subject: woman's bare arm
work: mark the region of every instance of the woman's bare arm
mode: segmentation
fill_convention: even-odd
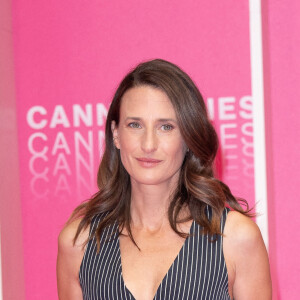
[[[83,300],[82,292],[79,281],[79,270],[81,262],[83,257],[84,251],[83,245],[88,236],[88,229],[81,233],[77,240],[75,245],[73,245],[73,239],[75,235],[80,220],[78,219],[66,225],[61,232],[58,239],[57,271],[57,281],[58,295],[60,300]]]
[[[258,226],[249,218],[237,212],[230,212],[228,215],[224,231],[224,254],[229,276],[231,283],[232,292],[234,300],[272,300],[272,290],[268,255]]]

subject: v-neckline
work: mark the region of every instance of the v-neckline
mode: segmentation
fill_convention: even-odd
[[[190,227],[189,234],[189,235],[185,240],[179,251],[173,261],[166,273],[160,282],[158,287],[154,295],[153,299],[155,299],[162,285],[162,284],[166,279],[168,275],[172,269],[174,265],[178,260],[181,253],[186,246],[186,245],[188,241],[192,235],[193,230],[195,221],[193,220]],[[123,285],[126,292],[130,294],[130,295],[133,299],[137,299],[135,297],[127,287],[124,280],[123,276],[122,261],[121,257],[120,240],[120,235],[119,235],[117,240],[118,242],[118,253],[120,265],[120,275],[121,281]]]

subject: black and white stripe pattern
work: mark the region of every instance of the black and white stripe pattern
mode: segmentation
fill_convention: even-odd
[[[225,262],[223,254],[222,244],[223,238],[219,235],[215,242],[211,242],[209,236],[200,234],[201,227],[194,221],[190,229],[191,236],[187,238],[184,244],[167,273],[163,279],[155,295],[154,300],[177,299],[230,299],[228,292],[228,276]],[[101,245],[99,255],[97,251],[96,243],[94,239],[89,242],[86,249],[80,269],[79,276],[81,286],[84,300],[124,299],[129,300],[135,299],[125,285],[122,275],[121,260],[119,243],[119,239],[116,233],[117,227],[117,224],[105,229],[100,240]],[[221,231],[223,232],[225,222],[229,209],[225,208],[221,222]],[[101,215],[93,219],[91,226],[91,232],[95,229],[101,219]],[[112,236],[109,242],[104,242],[111,234]]]

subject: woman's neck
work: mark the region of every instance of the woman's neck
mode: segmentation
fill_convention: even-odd
[[[131,185],[131,211],[132,225],[137,228],[144,229],[151,231],[155,231],[168,223],[168,210],[174,189],[174,185],[169,184],[151,185],[147,185],[139,184],[132,180]]]

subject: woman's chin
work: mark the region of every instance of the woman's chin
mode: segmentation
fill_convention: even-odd
[[[169,186],[172,181],[174,182],[174,180],[177,181],[175,178],[171,177],[167,177],[149,176],[142,176],[140,177],[131,177],[131,181],[136,184],[141,185],[157,186],[166,185],[166,187]]]
[[[141,185],[151,185],[151,186],[163,184],[164,181],[163,180],[159,180],[154,178],[146,178],[148,179],[142,178],[144,179],[136,179],[134,180],[136,184]]]

